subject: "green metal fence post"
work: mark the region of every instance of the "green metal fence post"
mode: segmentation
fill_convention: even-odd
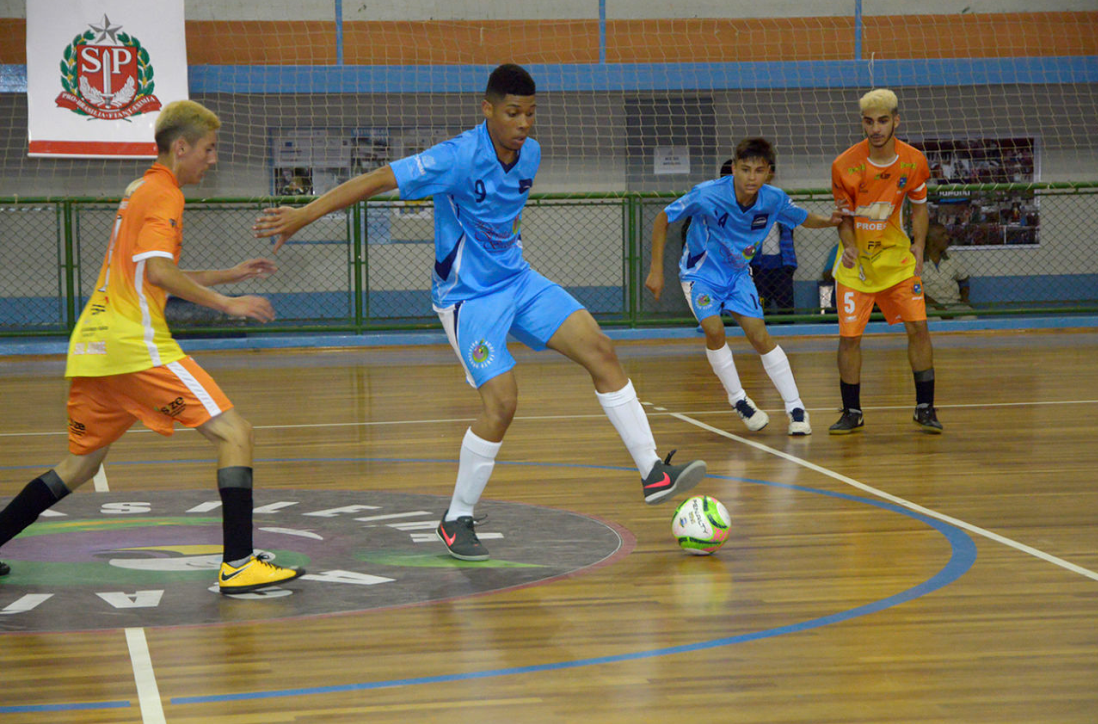
[[[77,307],[78,287],[77,271],[79,266],[78,248],[74,232],[75,218],[74,220],[75,208],[72,200],[65,200],[61,206],[62,226],[64,253],[62,265],[65,289],[65,328],[70,334],[76,325],[78,311]]]
[[[362,251],[363,223],[363,203],[355,203],[351,208],[351,212],[348,217],[349,230],[349,240],[351,248],[352,264],[352,278],[354,326],[357,333],[362,333],[364,329],[363,269]]]

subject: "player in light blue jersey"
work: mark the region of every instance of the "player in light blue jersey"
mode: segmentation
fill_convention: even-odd
[[[431,300],[469,381],[481,394],[482,410],[463,438],[453,499],[436,531],[454,558],[485,561],[489,555],[475,534],[474,508],[487,484],[503,439],[517,408],[517,386],[512,369],[516,362],[505,345],[508,332],[534,350],[553,349],[583,366],[591,375],[599,401],[632,456],[642,479],[642,491],[648,504],[661,502],[698,484],[707,469],[702,460],[676,466],[658,456],[647,417],[608,337],[602,332],[592,315],[567,292],[529,267],[522,254],[521,215],[540,163],[540,146],[529,135],[533,127],[536,104],[534,81],[522,67],[507,63],[493,70],[481,106],[485,121],[477,127],[425,151],[347,181],[304,207],[267,209],[253,227],[259,237],[277,237],[275,251],[299,229],[324,215],[397,188],[403,199],[434,198],[435,217],[435,259]]]
[[[813,214],[796,206],[785,192],[766,183],[772,174],[775,158],[773,146],[763,138],[749,138],[738,144],[733,157],[733,175],[702,183],[661,211],[653,225],[651,268],[645,285],[659,300],[664,284],[663,257],[668,224],[687,216],[691,221],[678,270],[683,291],[706,336],[707,358],[728,394],[729,402],[751,431],[760,430],[770,422],[767,413],[756,406],[743,389],[725,334],[722,311],[729,311],[761,358],[764,368],[782,396],[789,421],[788,435],[800,436],[812,434],[808,414],[804,407],[786,354],[773,340],[765,325],[756,287],[751,277],[750,262],[775,223],[812,228],[837,227],[842,219],[837,211],[829,218]]]

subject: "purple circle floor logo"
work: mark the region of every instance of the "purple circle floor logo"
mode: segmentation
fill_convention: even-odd
[[[478,505],[478,514],[489,514],[477,533],[493,555],[488,562],[463,562],[450,557],[434,531],[448,500],[435,496],[379,491],[260,490],[256,491],[254,521],[256,549],[272,553],[277,564],[306,567],[307,575],[286,584],[252,593],[221,596],[215,582],[221,559],[221,514],[217,491],[78,493],[64,500],[1,550],[0,558],[11,565],[11,574],[0,578],[0,631],[65,631],[86,629],[210,624],[350,612],[454,598],[540,582],[588,568],[628,552],[634,541],[628,532],[573,512],[487,500]]]

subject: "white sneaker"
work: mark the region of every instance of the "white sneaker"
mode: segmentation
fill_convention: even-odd
[[[787,414],[789,419],[788,436],[806,436],[811,434],[811,428],[807,411],[801,408],[797,408]]]
[[[758,431],[764,428],[769,422],[769,417],[766,412],[758,408],[755,404],[749,397],[746,397],[733,405],[734,409],[744,422],[747,428],[751,431]]]

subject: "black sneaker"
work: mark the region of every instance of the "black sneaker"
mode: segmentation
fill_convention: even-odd
[[[839,420],[829,428],[829,434],[836,435],[850,434],[864,428],[864,420],[861,410],[844,409]]]
[[[0,576],[6,575],[10,573],[10,567],[6,564],[0,561]]]
[[[705,462],[698,460],[682,465],[671,465],[670,461],[677,450],[672,450],[664,461],[657,461],[652,470],[646,478],[642,479],[642,490],[647,504],[657,504],[669,498],[676,493],[688,491],[705,477],[707,467]]]
[[[943,431],[943,427],[936,417],[936,410],[932,405],[926,404],[916,406],[913,417],[914,421],[921,427],[923,431],[932,434],[941,434]]]
[[[436,531],[437,536],[443,541],[452,557],[462,560],[471,561],[483,561],[489,559],[489,554],[476,535],[474,526],[484,518],[475,519],[471,516],[461,516],[453,521],[446,521],[445,514]]]

